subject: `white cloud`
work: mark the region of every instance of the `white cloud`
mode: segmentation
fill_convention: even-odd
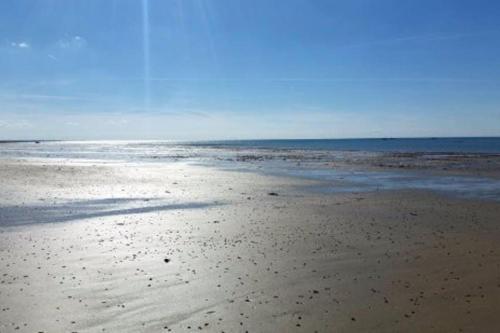
[[[72,36],[74,37],[64,38],[62,39],[57,42],[58,47],[62,49],[81,49],[86,47],[87,45],[87,40],[80,36]]]
[[[22,42],[11,42],[11,46],[17,48],[23,49],[27,49],[30,48],[30,44],[24,41],[20,41]]]

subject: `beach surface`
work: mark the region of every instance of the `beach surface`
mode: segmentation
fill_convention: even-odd
[[[330,193],[310,190],[321,185],[320,180],[227,170],[180,161],[157,163],[36,158],[28,159],[0,158],[0,332],[247,332],[499,332],[500,321],[500,201],[467,199],[424,190],[402,190]]]

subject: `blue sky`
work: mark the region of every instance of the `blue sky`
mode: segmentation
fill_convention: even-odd
[[[500,1],[425,0],[348,0],[340,1],[254,0],[250,1],[228,0],[5,0],[0,2],[0,139],[203,139],[254,138],[320,138],[413,136],[499,136],[500,131]]]

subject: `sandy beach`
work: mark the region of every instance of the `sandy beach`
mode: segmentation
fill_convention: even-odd
[[[0,0],[0,333],[155,333],[160,332],[277,333],[500,333],[500,1],[431,0],[409,1],[357,1],[111,0]]]
[[[190,331],[239,332],[496,332],[500,326],[500,249],[499,202],[461,199],[418,190],[325,194],[306,190],[320,181],[224,170],[185,163],[129,163],[42,159],[1,159],[0,164],[0,254],[1,332],[186,332]]]

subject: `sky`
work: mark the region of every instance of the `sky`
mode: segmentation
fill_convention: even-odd
[[[197,0],[1,0],[0,5],[0,139],[145,139],[178,140],[307,138],[470,136],[500,136],[500,2],[491,0]]]

